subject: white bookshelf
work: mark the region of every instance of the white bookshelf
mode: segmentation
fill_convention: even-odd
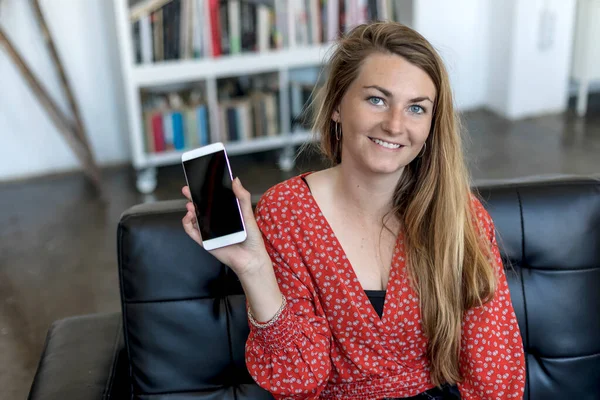
[[[289,73],[291,69],[319,66],[324,62],[331,44],[298,47],[258,53],[245,53],[233,55],[226,55],[215,58],[171,60],[148,64],[136,64],[135,59],[131,21],[130,23],[128,0],[113,0],[120,57],[133,166],[137,172],[137,189],[143,193],[151,193],[157,186],[156,167],[180,163],[182,151],[173,151],[150,153],[145,150],[144,128],[140,90],[152,87],[201,82],[205,82],[209,116],[209,128],[212,137],[218,137],[218,127],[217,79],[221,78],[277,72],[279,82],[279,126],[281,131],[279,135],[225,143],[228,153],[232,155],[277,149],[282,149],[279,166],[286,171],[294,167],[294,147],[310,140],[312,136],[310,132],[291,132],[289,93]]]
[[[206,79],[216,79],[226,77],[258,74],[266,72],[287,70],[294,68],[310,67],[321,63],[330,45],[323,45],[291,49],[275,50],[263,53],[246,53],[224,56],[212,59],[198,60],[165,61],[154,65],[139,65],[133,66],[132,80],[139,87],[154,85],[168,84]]]
[[[218,79],[276,73],[279,87],[278,122],[279,134],[225,143],[228,153],[234,155],[276,149],[281,149],[279,165],[282,170],[291,170],[294,166],[294,148],[314,137],[310,132],[293,132],[291,124],[292,108],[297,115],[299,102],[298,81],[295,73],[305,68],[321,66],[330,53],[331,43],[307,46],[296,44],[312,42],[306,38],[316,32],[299,28],[287,12],[292,8],[297,12],[299,6],[296,0],[274,0],[275,18],[289,29],[290,47],[279,50],[272,50],[255,53],[244,53],[213,58],[172,60],[141,64],[136,63],[130,4],[135,3],[136,13],[150,3],[164,5],[171,0],[112,0],[115,16],[133,165],[138,174],[137,187],[140,192],[151,193],[156,187],[156,167],[178,163],[183,151],[146,152],[141,93],[143,89],[153,89],[202,83],[205,91],[211,141],[224,136],[219,125]],[[412,25],[415,0],[377,0],[375,15],[380,19],[394,19],[407,25]],[[338,15],[339,10],[336,4],[345,4],[346,30],[359,23],[366,21],[368,4],[374,4],[365,0],[330,0],[325,3],[329,15]],[[324,36],[334,38],[340,28],[337,16],[327,20],[327,30],[323,26]],[[212,29],[205,18],[200,25],[206,50],[211,47],[209,36]],[[203,0],[202,8],[206,16],[209,12],[208,0]],[[312,0],[311,7],[318,7],[318,0]],[[292,102],[290,96],[290,88],[294,85]],[[142,52],[149,51],[147,47],[142,46]],[[257,23],[256,29],[264,26]]]

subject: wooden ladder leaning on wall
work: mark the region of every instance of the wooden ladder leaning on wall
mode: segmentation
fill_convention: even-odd
[[[98,168],[86,136],[85,130],[77,104],[75,100],[61,61],[59,57],[51,35],[46,23],[38,0],[31,0],[32,7],[47,47],[60,79],[62,89],[67,97],[74,121],[72,121],[59,109],[46,90],[33,73],[3,30],[0,25],[0,43],[23,76],[39,101],[52,120],[56,127],[78,159],[86,176],[94,186],[102,200],[106,200],[100,169]]]

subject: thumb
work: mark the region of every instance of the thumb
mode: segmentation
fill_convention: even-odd
[[[234,193],[239,200],[243,215],[245,220],[249,218],[254,218],[253,211],[251,201],[251,195],[242,185],[240,180],[236,177],[233,182],[232,187]]]

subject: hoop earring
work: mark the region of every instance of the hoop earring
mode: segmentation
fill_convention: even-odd
[[[340,123],[336,122],[335,129],[335,134],[337,141],[340,141],[341,137],[341,127],[339,130],[339,124]]]
[[[426,149],[426,142],[425,142],[423,147],[418,156],[416,157],[421,158],[422,158],[425,153]]]

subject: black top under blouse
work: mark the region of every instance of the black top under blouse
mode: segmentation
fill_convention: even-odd
[[[384,304],[386,292],[385,290],[364,290],[369,299],[373,307],[381,319],[383,314]]]

